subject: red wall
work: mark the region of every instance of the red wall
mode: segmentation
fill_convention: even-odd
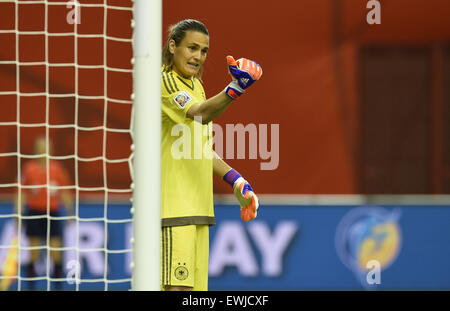
[[[20,154],[25,155],[33,155],[33,143],[36,137],[46,135],[46,128],[38,125],[47,122],[53,126],[68,125],[67,128],[49,128],[49,135],[54,144],[54,156],[66,156],[75,154],[75,145],[77,145],[78,167],[78,181],[80,187],[101,187],[106,186],[110,189],[118,189],[129,188],[131,181],[127,162],[121,163],[108,163],[104,166],[101,160],[92,161],[92,158],[103,156],[110,160],[127,159],[130,154],[131,139],[129,133],[121,133],[91,129],[100,126],[108,128],[126,130],[130,128],[131,103],[119,103],[109,99],[105,110],[105,101],[101,98],[93,99],[79,98],[77,103],[74,96],[51,98],[46,103],[46,96],[19,96],[20,107],[18,112],[16,95],[4,95],[0,94],[2,112],[0,122],[19,122],[28,126],[22,126],[19,131],[15,125],[0,125],[0,153],[19,151],[17,141],[20,134]],[[26,4],[0,3],[0,30],[15,29],[15,10],[17,8],[19,33],[18,40],[18,56],[20,62],[44,62],[46,55],[50,64],[67,64],[63,66],[49,66],[48,85],[46,85],[46,66],[41,64],[30,66],[20,65],[19,70],[20,94],[45,92],[47,87],[50,94],[68,94],[77,92],[79,96],[106,96],[111,99],[128,101],[132,92],[132,72],[119,72],[97,68],[79,68],[77,81],[75,81],[75,62],[79,65],[101,65],[105,62],[107,67],[131,70],[132,43],[98,38],[79,38],[75,41],[73,35],[57,36],[49,36],[47,54],[45,48],[45,36],[41,34],[22,34],[23,31],[45,31],[45,4]],[[132,11],[108,9],[107,28],[106,35],[118,38],[131,39],[132,31],[131,25]],[[81,8],[81,22],[77,27],[77,34],[103,34],[104,7]],[[74,33],[74,25],[68,24],[66,20],[69,9],[64,5],[48,5],[47,31],[51,33]],[[0,184],[13,183],[18,173],[16,156],[0,157]],[[0,91],[16,91],[16,66],[12,64],[0,64]],[[16,60],[16,37],[14,33],[10,34],[0,34],[0,60]],[[75,179],[75,160],[69,159],[60,160],[68,170],[73,183]],[[107,4],[131,7],[131,1],[111,0]],[[81,1],[81,2],[102,5],[103,1]],[[78,127],[78,132],[73,128],[75,123]],[[106,145],[104,150],[102,145],[106,139]],[[22,158],[23,163],[28,158]]]
[[[279,164],[276,170],[260,170],[262,159],[226,160],[250,181],[258,193],[317,194],[350,194],[359,192],[358,182],[360,125],[359,118],[358,51],[359,45],[371,43],[420,45],[448,41],[450,37],[450,2],[446,0],[421,1],[401,0],[381,1],[381,25],[368,25],[366,21],[367,8],[365,0],[266,1],[188,1],[172,0],[163,2],[163,23],[165,39],[168,26],[184,18],[199,19],[207,25],[210,33],[210,50],[205,68],[204,79],[207,96],[211,96],[222,90],[229,81],[224,56],[246,57],[256,60],[264,69],[263,77],[240,99],[232,104],[216,121],[225,129],[225,124],[279,124]],[[103,101],[84,101],[80,107],[80,125],[92,126],[103,123]],[[109,73],[108,94],[114,98],[127,99],[132,88],[130,75]],[[83,132],[79,140],[80,156],[92,157],[101,154],[102,133]],[[108,138],[107,156],[112,158],[125,157],[129,154],[130,139],[127,135],[111,134]],[[85,62],[102,63],[102,40],[82,40],[79,46],[79,54]],[[32,102],[22,101],[21,121],[38,122],[44,118],[45,101],[36,97]],[[57,122],[73,123],[74,99],[53,102],[51,119]],[[103,70],[82,73],[80,91],[103,94]],[[130,105],[109,104],[108,121],[112,127],[128,128]],[[117,16],[107,24],[109,35],[130,37],[129,13],[110,11]],[[127,62],[131,55],[130,45],[108,43],[108,60],[127,68],[131,68]],[[73,89],[73,69],[68,68],[55,73],[49,84],[56,93]],[[108,165],[108,183],[110,187],[127,187],[130,180],[127,166]],[[86,185],[103,185],[101,162],[80,166],[80,175]],[[57,144],[57,155],[73,153],[73,130],[58,130],[53,134]],[[101,31],[98,26],[103,17],[101,10],[85,9],[82,13],[81,31]],[[0,152],[16,152],[16,126],[0,127]],[[61,39],[52,43],[52,55],[65,61],[73,59],[73,40]],[[26,72],[23,77],[23,91],[42,88],[43,68],[36,67]],[[0,65],[0,91],[15,88],[15,65]],[[3,114],[0,121],[16,121],[16,96],[0,96]],[[23,57],[43,57],[43,36],[22,43]],[[8,182],[15,177],[15,158],[0,158],[1,183]],[[0,59],[11,59],[15,53],[13,36],[0,34]],[[0,29],[9,29],[14,26],[13,5],[0,4]],[[21,13],[24,29],[42,23],[41,9]],[[51,18],[51,26],[58,32],[67,27],[64,14],[67,10],[63,5]],[[38,132],[23,128],[21,150],[30,154],[32,141]],[[230,192],[227,186],[215,178],[215,192]],[[67,161],[66,166],[73,171],[73,162]]]
[[[437,41],[447,41],[450,37],[450,2],[444,0],[427,2],[402,0],[390,1],[381,1],[381,25],[369,25],[366,21],[366,1],[360,0],[332,1],[328,0],[312,1],[230,1],[225,4],[215,1],[198,1],[193,5],[180,1],[164,1],[164,28],[184,18],[194,18],[203,21],[210,31],[210,48],[204,77],[207,92],[210,96],[221,90],[228,80],[224,59],[227,54],[255,59],[262,65],[264,72],[262,79],[241,99],[232,105],[217,121],[222,125],[230,123],[280,124],[279,167],[273,171],[263,171],[259,169],[260,160],[229,160],[230,164],[244,174],[258,192],[269,193],[358,193],[359,108],[358,97],[358,46],[367,43],[422,44]],[[216,191],[227,192],[227,187],[217,180]]]

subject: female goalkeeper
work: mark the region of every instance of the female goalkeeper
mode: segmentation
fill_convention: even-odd
[[[245,222],[257,217],[258,199],[249,183],[237,172],[224,162],[212,149],[212,121],[225,111],[228,105],[239,98],[262,74],[262,68],[256,63],[247,59],[234,60],[232,56],[227,56],[227,66],[232,79],[225,89],[213,97],[206,99],[201,80],[203,69],[209,47],[209,33],[204,24],[196,20],[189,19],[181,21],[170,28],[170,33],[162,53],[163,68],[161,74],[162,96],[162,172],[161,215],[162,219],[161,268],[161,290],[208,290],[209,225],[215,225],[213,199],[213,173],[220,177],[232,187],[241,207],[241,217]]]

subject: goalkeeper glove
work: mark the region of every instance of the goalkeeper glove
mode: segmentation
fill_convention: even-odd
[[[248,221],[256,218],[259,205],[258,199],[251,186],[238,172],[232,169],[224,175],[223,179],[232,186],[235,195],[239,202],[241,209],[241,219],[247,222]]]
[[[233,79],[230,83],[225,90],[226,94],[232,99],[236,99],[244,93],[246,89],[252,85],[255,81],[259,80],[262,75],[262,69],[260,65],[255,62],[245,58],[242,58],[236,61],[232,56],[227,56],[228,69]]]

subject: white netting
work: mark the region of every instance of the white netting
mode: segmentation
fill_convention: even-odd
[[[129,289],[131,285],[131,247],[130,243],[132,218],[130,211],[131,186],[132,102],[130,96],[132,92],[132,1],[117,0],[85,1],[4,1],[0,2],[0,100],[2,111],[0,118],[0,228],[0,249],[1,289],[27,290],[32,280],[36,289],[52,290],[56,282],[63,284],[63,289]],[[17,213],[13,210],[15,194],[45,186],[50,191],[70,190],[73,196],[74,218],[67,215],[51,217],[48,208],[45,216],[28,216],[22,211]],[[64,239],[61,247],[50,247],[50,222],[47,222],[47,234],[40,246],[30,248],[28,238],[24,233],[24,220],[43,217],[64,222]],[[22,176],[25,164],[39,158],[46,155],[47,181],[43,184],[23,185],[16,176]],[[53,185],[48,173],[50,161],[58,162],[67,172],[70,182],[64,186]],[[25,274],[24,265],[29,262],[31,249],[40,250],[40,258],[35,264],[36,275],[32,278]],[[53,276],[54,264],[51,253],[55,249],[63,254],[63,277],[57,279]],[[33,144],[38,137],[46,137],[46,151],[42,154],[33,154]],[[50,205],[50,195],[46,203]],[[50,151],[50,140],[53,147]]]

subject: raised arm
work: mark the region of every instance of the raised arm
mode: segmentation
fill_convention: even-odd
[[[233,100],[226,95],[225,91],[223,91],[208,99],[201,104],[193,104],[189,109],[186,114],[187,118],[193,119],[196,117],[201,117],[202,123],[206,124],[218,117],[221,113],[222,114]]]
[[[187,118],[195,119],[195,117],[201,117],[202,123],[206,124],[213,120],[223,113],[231,102],[243,94],[247,88],[251,86],[255,81],[259,80],[262,74],[262,68],[256,62],[243,58],[242,58],[237,61],[236,62],[232,56],[227,56],[227,62],[228,70],[232,78],[232,80],[224,90],[201,104],[195,104],[190,107],[186,114]]]

